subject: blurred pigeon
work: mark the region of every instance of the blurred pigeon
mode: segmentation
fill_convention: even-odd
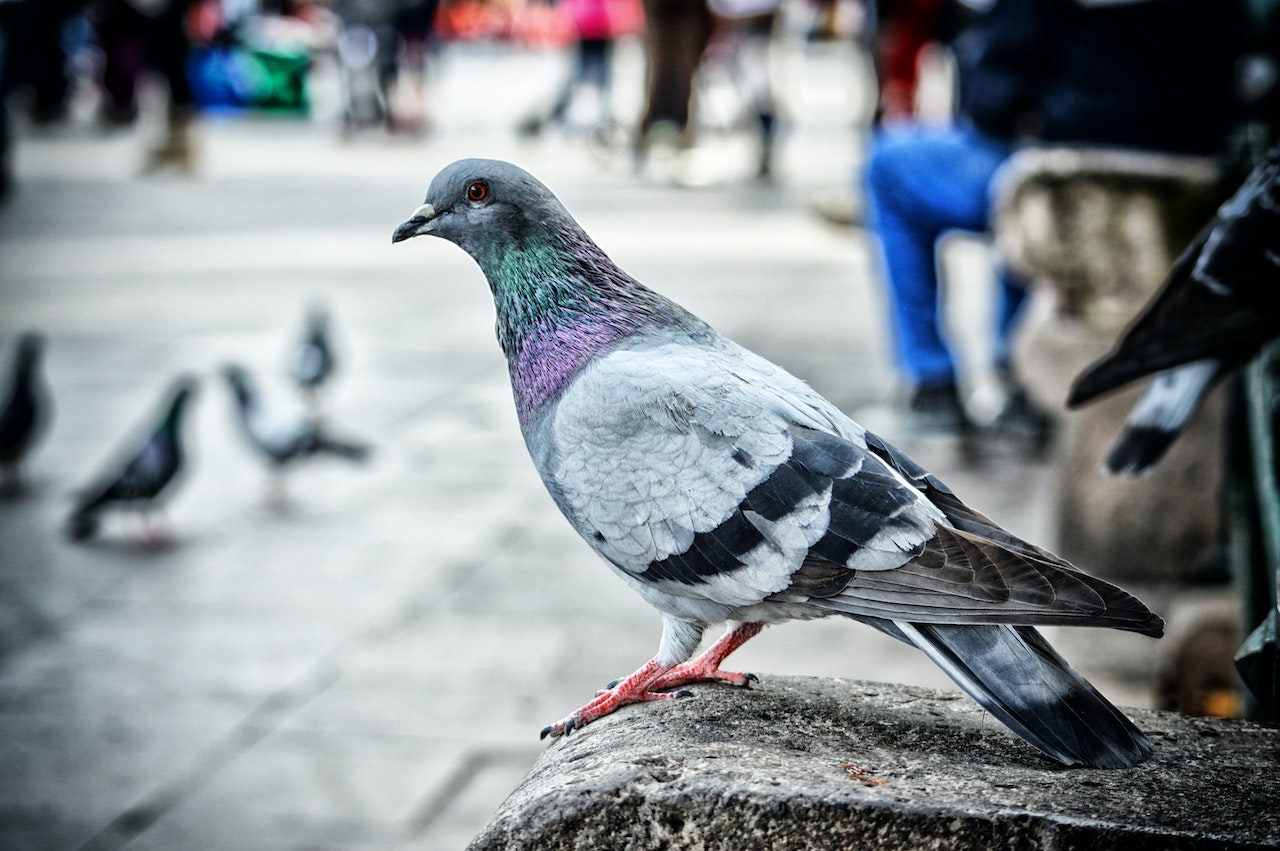
[[[7,395],[0,405],[0,466],[3,470],[6,487],[18,488],[21,483],[20,465],[46,428],[51,417],[51,408],[48,395],[42,385],[38,371],[44,344],[43,338],[35,332],[27,332],[21,335],[17,343]]]
[[[433,180],[424,204],[394,232],[393,243],[426,233],[455,242],[479,263],[495,298],[498,340],[508,360],[519,422],[538,473],[571,525],[622,579],[660,611],[664,628],[657,656],[576,712],[543,730],[543,735],[561,736],[629,703],[679,696],[685,683],[712,679],[745,686],[753,677],[719,669],[724,658],[770,623],[840,614],[864,622],[923,651],[984,707],[1025,739],[1063,763],[1107,767],[1131,766],[1152,752],[1145,736],[1058,655],[1031,625],[1049,624],[1114,627],[1159,636],[1163,621],[1131,595],[1018,538],[964,504],[943,483],[780,368],[722,337],[704,322],[631,278],[603,253],[546,187],[518,167],[495,160],[463,160],[448,167]],[[731,629],[699,657],[690,660],[708,625],[728,621]]]
[[[329,454],[355,461],[364,461],[370,452],[368,445],[334,437],[326,432],[317,416],[299,407],[268,404],[257,391],[247,371],[239,365],[226,365],[222,371],[235,397],[237,420],[247,441],[268,463],[274,473],[269,497],[276,500],[283,499],[283,474],[287,468],[308,457]]]
[[[303,336],[291,353],[288,372],[296,385],[300,388],[310,404],[315,404],[319,390],[335,369],[335,361],[328,331],[328,313],[318,305],[309,310],[306,329]]]
[[[98,532],[100,513],[109,508],[119,508],[136,512],[142,517],[144,533],[150,539],[154,533],[147,518],[160,507],[163,499],[170,495],[184,465],[184,455],[181,432],[184,411],[197,386],[195,379],[184,376],[176,381],[163,408],[162,416],[140,445],[131,447],[124,461],[110,466],[108,471],[82,492],[67,524],[67,533],[74,541],[86,540]]]
[[[1250,360],[1264,344],[1280,335],[1280,149],[1275,147],[1175,262],[1164,285],[1108,355],[1079,375],[1072,387],[1066,404],[1074,408],[1139,378],[1153,374],[1150,386],[1128,417],[1122,432],[1102,464],[1107,471],[1137,475],[1146,471],[1162,457],[1215,382]]]

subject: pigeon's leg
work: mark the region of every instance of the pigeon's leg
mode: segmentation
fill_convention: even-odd
[[[566,718],[541,730],[540,738],[568,735],[572,731],[610,713],[627,704],[679,697],[691,696],[690,692],[651,692],[651,684],[674,667],[654,658],[628,677],[623,678],[610,688],[599,693],[596,698]]]
[[[755,674],[725,671],[719,668],[724,659],[763,629],[764,624],[756,622],[739,624],[728,631],[710,647],[696,658],[676,666],[652,682],[648,688],[657,691],[663,691],[690,683],[702,681],[722,681],[743,687],[757,679]]]
[[[663,632],[658,654],[635,672],[599,694],[590,702],[568,717],[541,730],[541,737],[566,735],[573,730],[612,712],[626,704],[691,696],[689,691],[654,691],[651,685],[683,661],[688,660],[702,639],[704,625],[663,615]]]

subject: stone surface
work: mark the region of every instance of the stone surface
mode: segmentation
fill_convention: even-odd
[[[1013,268],[1056,289],[1063,300],[1063,311],[1077,317],[1102,337],[1111,338],[1123,329],[1156,289],[1167,270],[1222,200],[1213,159],[1094,147],[1030,148],[1015,154],[1002,170],[995,188],[994,236],[1003,256]]]
[[[1155,756],[1131,770],[1062,769],[986,717],[976,704],[964,697],[926,689],[840,680],[771,676],[751,690],[701,685],[690,699],[625,708],[549,748],[468,851],[575,851],[579,849],[676,848],[697,851],[764,849],[993,849],[1218,849],[1275,848],[1280,837],[1280,729],[1132,709],[1131,715],[1156,744]]]

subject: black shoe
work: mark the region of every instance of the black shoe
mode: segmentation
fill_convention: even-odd
[[[991,424],[989,430],[996,436],[1004,440],[1015,441],[1040,454],[1046,452],[1052,437],[1053,421],[1050,415],[1035,404],[1021,387],[1014,386],[1009,389],[1004,407]]]
[[[906,425],[908,432],[918,435],[959,435],[969,430],[970,423],[956,386],[952,383],[923,384],[914,390],[909,400]]]

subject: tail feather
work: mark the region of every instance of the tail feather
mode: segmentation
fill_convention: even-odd
[[[1140,475],[1157,463],[1178,436],[1221,371],[1221,362],[1207,358],[1158,373],[1125,422],[1124,428],[1104,460],[1103,466],[1110,474]]]
[[[1126,424],[1104,458],[1102,466],[1106,472],[1112,475],[1125,474],[1136,477],[1144,474],[1157,463],[1180,434],[1180,430],[1167,430],[1163,428],[1138,426]]]
[[[898,636],[920,648],[963,689],[1015,733],[1063,764],[1107,768],[1129,768],[1149,756],[1154,750],[1145,735],[1058,654],[1034,628],[1028,626],[916,624],[894,622]]]

